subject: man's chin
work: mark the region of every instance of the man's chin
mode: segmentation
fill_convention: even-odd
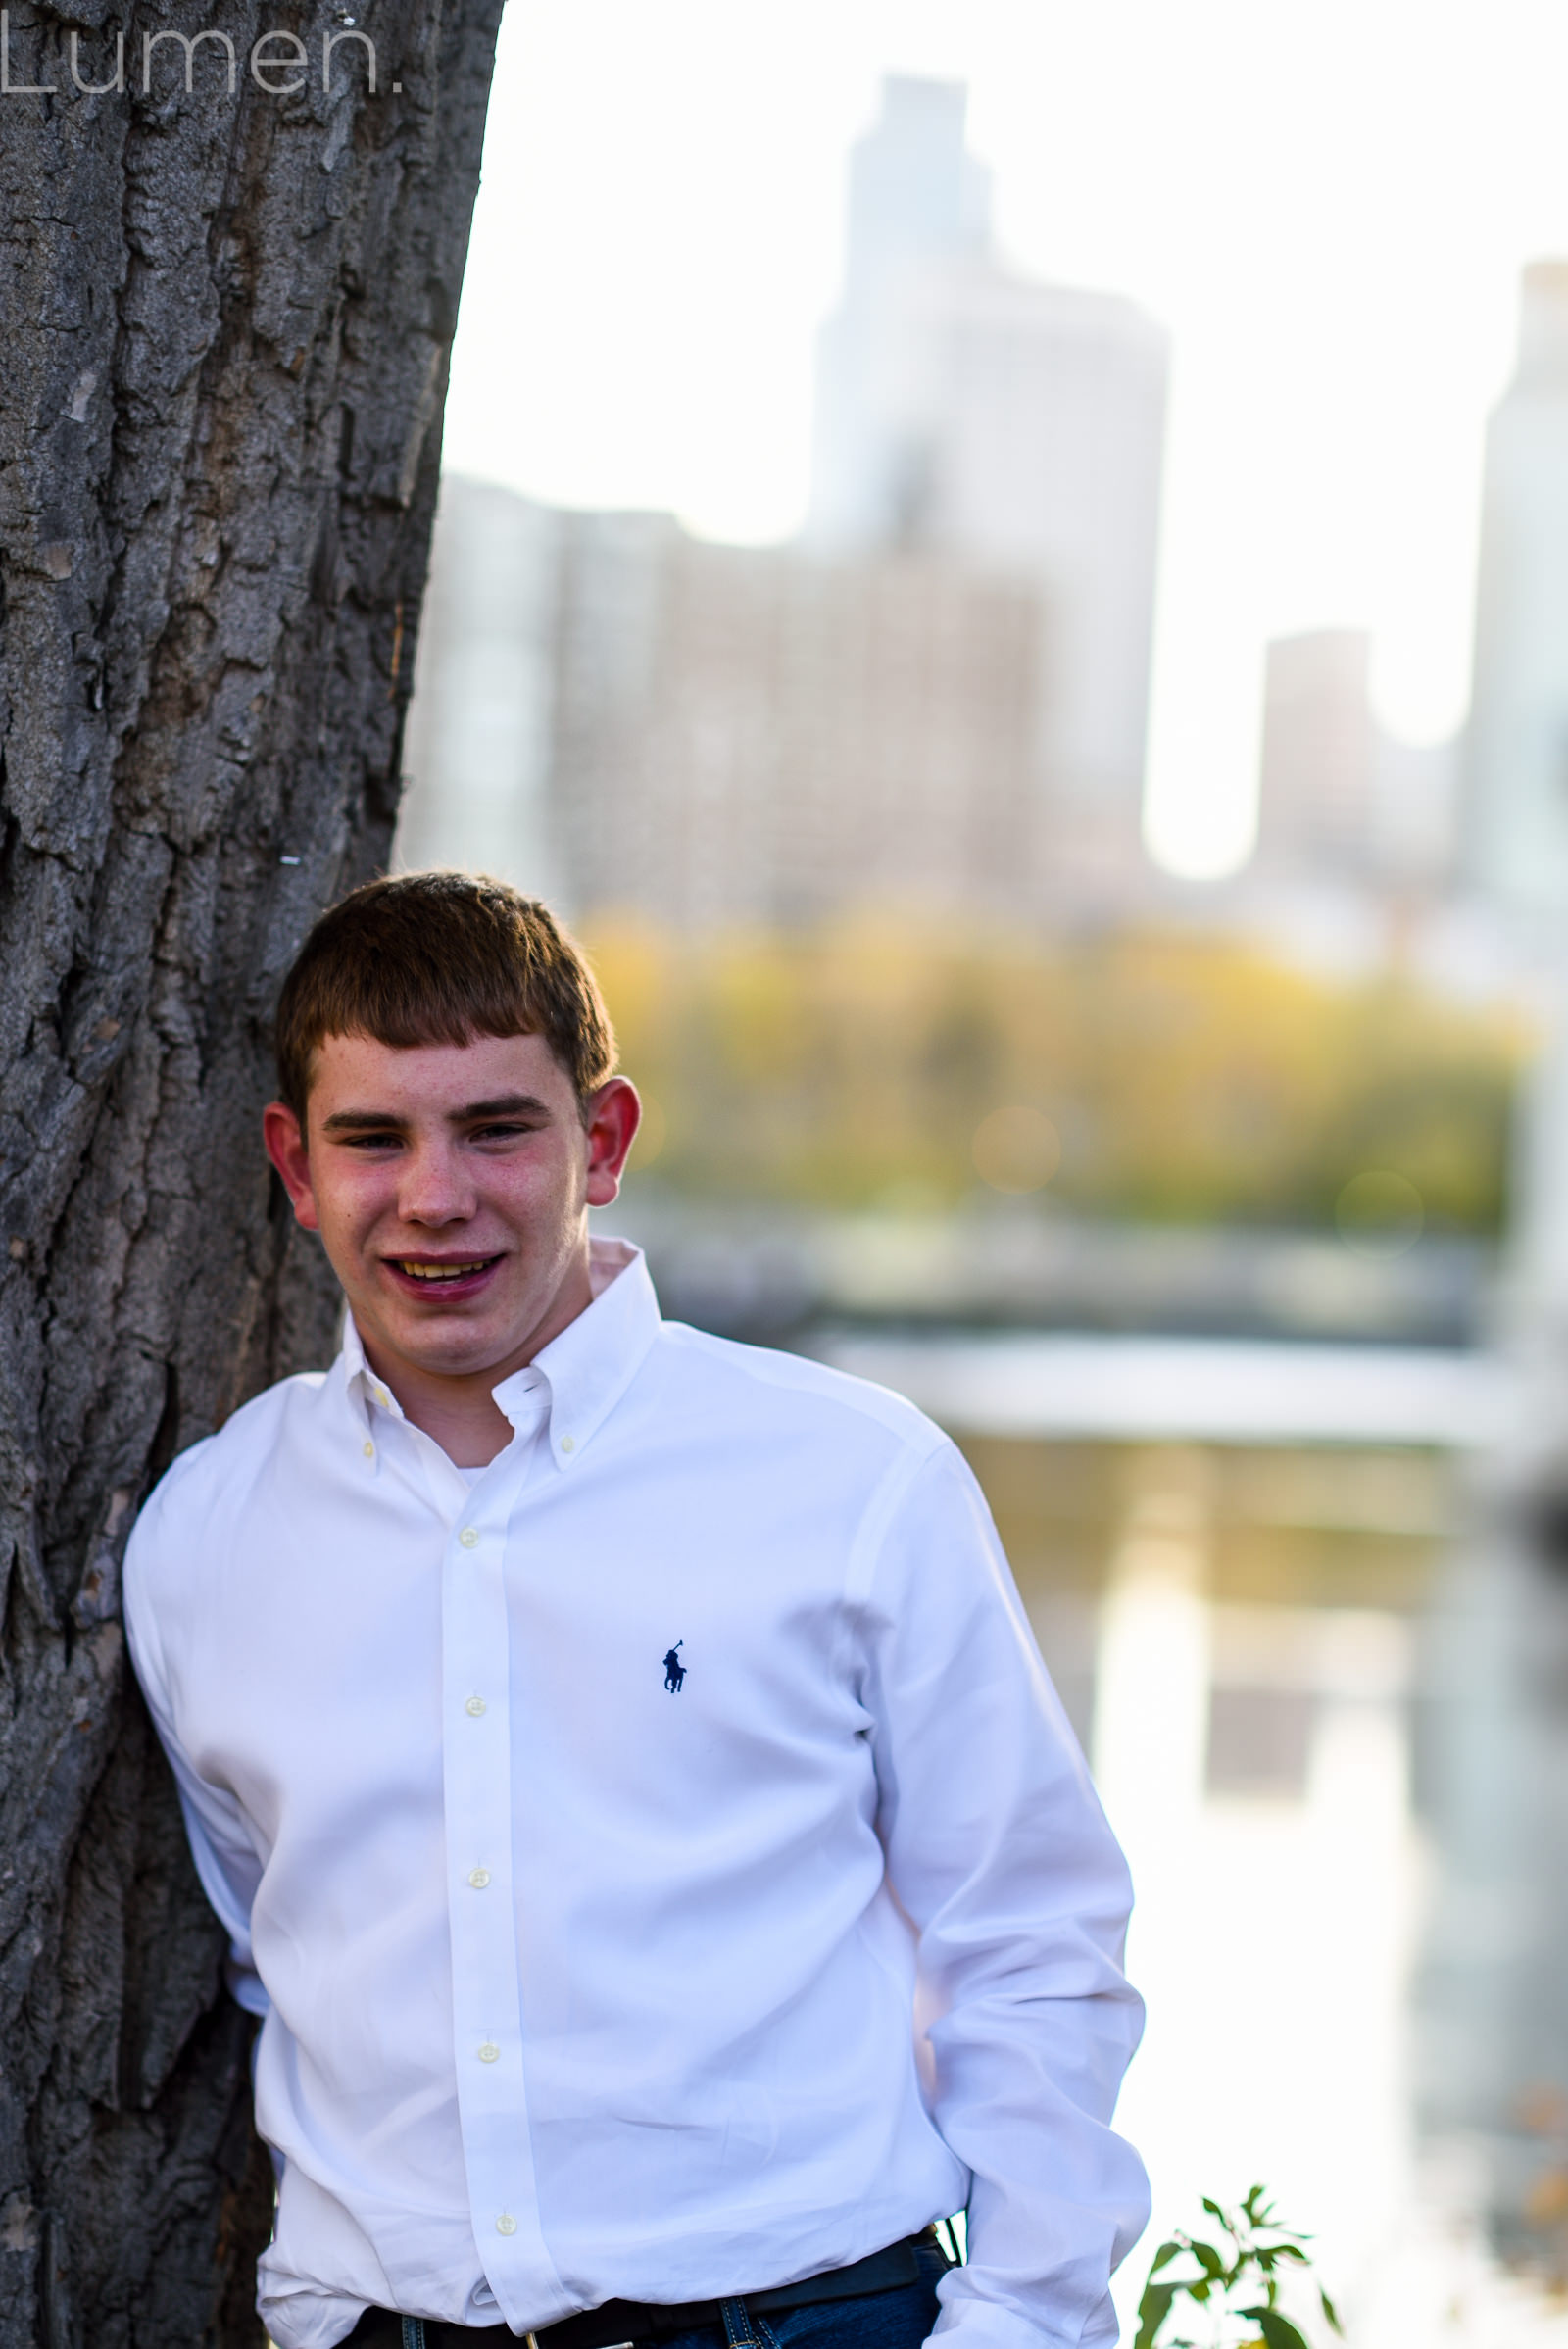
[[[508,1332],[454,1314],[455,1327],[445,1330],[425,1324],[417,1329],[389,1328],[387,1335],[393,1348],[409,1366],[426,1376],[466,1379],[500,1370],[516,1348]]]
[[[383,1296],[354,1309],[356,1324],[369,1355],[395,1387],[400,1369],[430,1379],[467,1380],[498,1372],[515,1355],[520,1341],[514,1326],[515,1317],[496,1312],[492,1301],[466,1308],[456,1301],[444,1307],[422,1303],[411,1312]]]

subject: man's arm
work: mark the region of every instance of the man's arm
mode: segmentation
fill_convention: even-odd
[[[173,1773],[193,1858],[206,1895],[230,1939],[225,1978],[234,1997],[251,2013],[265,2017],[270,2003],[254,1966],[249,1917],[262,1866],[236,1801],[200,1778],[178,1736],[160,1614],[160,1595],[182,1579],[160,1572],[165,1546],[181,1539],[173,1511],[167,1504],[181,1470],[182,1460],[151,1496],[130,1536],[124,1570],[124,1617],[130,1657],[148,1708]]]
[[[956,1448],[943,1443],[919,1467],[891,1517],[866,1595],[880,1823],[892,1886],[920,1934],[920,2022],[928,2035],[931,2112],[946,2141],[972,2173],[968,2265],[944,2280],[939,2334],[960,2335],[965,2349],[1084,2349],[1117,2339],[1107,2277],[1148,2222],[1148,2187],[1138,2156],[1108,2127],[1121,2078],[1141,2034],[1143,2006],[1120,1971],[1131,1885],[1071,1731],[1038,1655],[982,1494]]]

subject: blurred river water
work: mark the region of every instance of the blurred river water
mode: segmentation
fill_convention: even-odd
[[[1130,1860],[1139,1896],[1128,1960],[1151,2016],[1121,2111],[1154,2180],[1154,2220],[1122,2290],[1125,2337],[1152,2248],[1172,2226],[1196,2223],[1201,2194],[1232,2202],[1261,2178],[1289,2222],[1309,2230],[1353,2343],[1380,2349],[1568,2342],[1568,2321],[1548,2291],[1564,2106],[1550,2082],[1561,2019],[1551,1979],[1561,1946],[1537,1895],[1556,1848],[1519,1810],[1538,1753],[1505,1727],[1532,1717],[1518,1649],[1539,1639],[1538,1569],[1505,1535],[1487,1479],[1517,1400],[1503,1365],[1478,1352],[1102,1337],[888,1335],[843,1329],[814,1334],[808,1349],[909,1394],[956,1435],[988,1493],[1035,1629]]]

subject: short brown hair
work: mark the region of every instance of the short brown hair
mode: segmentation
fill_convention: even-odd
[[[304,1126],[313,1053],[329,1035],[366,1035],[397,1049],[439,1043],[466,1044],[478,1035],[541,1034],[574,1086],[580,1107],[614,1069],[615,1042],[596,982],[581,953],[544,905],[492,878],[457,870],[433,870],[389,876],[362,885],[318,919],[284,980],[275,1020],[275,1050],[281,1098]]]

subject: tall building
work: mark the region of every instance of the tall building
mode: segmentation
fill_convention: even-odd
[[[1266,653],[1255,871],[1258,879],[1276,883],[1325,883],[1400,896],[1432,894],[1448,879],[1452,859],[1454,763],[1452,744],[1415,745],[1391,737],[1376,719],[1371,691],[1372,636],[1359,628],[1327,628],[1276,639]]]
[[[554,684],[554,623],[560,518],[555,512],[494,485],[444,475],[416,656],[416,689],[405,740],[406,786],[399,826],[399,855],[410,867],[443,861],[500,872],[541,895],[558,892],[563,878],[553,853],[547,803]]]
[[[1490,420],[1487,441],[1472,705],[1466,756],[1466,862],[1470,879],[1506,905],[1559,916],[1568,902],[1568,260],[1535,263],[1523,272],[1516,373]]]
[[[834,559],[792,548],[738,548],[698,541],[665,514],[550,511],[484,484],[447,478],[442,488],[407,754],[410,776],[397,852],[407,864],[454,861],[492,869],[581,913],[613,908],[685,928],[809,922],[858,905],[1025,920],[1039,905],[1049,846],[1040,836],[1033,761],[1044,628],[1038,596],[1013,576],[915,552]]]
[[[1344,877],[1367,862],[1377,753],[1377,734],[1369,691],[1371,637],[1363,629],[1324,629],[1274,641],[1267,647],[1258,807],[1258,865],[1303,877]]]
[[[900,323],[913,471],[908,535],[916,544],[1001,564],[1038,586],[1047,607],[1051,658],[1042,662],[1038,740],[1041,788],[1069,886],[1113,886],[1140,868],[1166,388],[1167,338],[1136,305],[1112,295],[1030,283],[985,263],[935,269],[906,299]]]
[[[1529,1073],[1514,1155],[1507,1290],[1515,1326],[1554,1385],[1548,1415],[1568,1429],[1568,963],[1563,945],[1568,905],[1568,258],[1538,261],[1522,272],[1515,374],[1488,423],[1471,710],[1467,739],[1463,842],[1465,877],[1541,959],[1544,1039]]]
[[[1141,821],[1166,375],[1166,336],[1132,304],[1109,295],[1029,283],[992,259],[988,176],[967,149],[962,86],[895,76],[884,85],[882,118],[852,157],[843,302],[822,336],[812,519],[800,547],[747,550],[702,544],[663,514],[553,513],[478,483],[444,482],[407,759],[413,780],[399,847],[404,856],[494,863],[582,908],[617,904],[686,923],[813,919],[858,901],[1029,919],[1065,906],[1124,906],[1148,883]]]
[[[569,897],[580,906],[632,908],[684,927],[812,921],[858,904],[988,914],[1026,914],[1038,870],[1031,774],[1041,623],[1035,598],[1011,579],[912,554],[835,562],[789,549],[745,549],[703,543],[659,514],[564,516],[550,798]]]
[[[1034,283],[992,257],[984,183],[963,147],[962,93],[947,84],[888,83],[881,120],[853,157],[843,301],[823,335],[809,534],[817,545],[842,551],[906,545],[1005,568],[1036,588],[1050,618],[1037,728],[1037,792],[1054,840],[1052,865],[1067,893],[1118,888],[1139,873],[1168,367],[1166,332],[1134,303],[1102,292]],[[902,203],[903,239],[888,225]]]
[[[842,301],[818,339],[810,535],[831,545],[882,543],[900,534],[913,454],[902,447],[896,383],[890,380],[884,345],[887,323],[907,289],[931,264],[985,255],[991,238],[989,175],[965,146],[966,89],[959,84],[894,75],[883,81],[881,120],[851,151]]]

